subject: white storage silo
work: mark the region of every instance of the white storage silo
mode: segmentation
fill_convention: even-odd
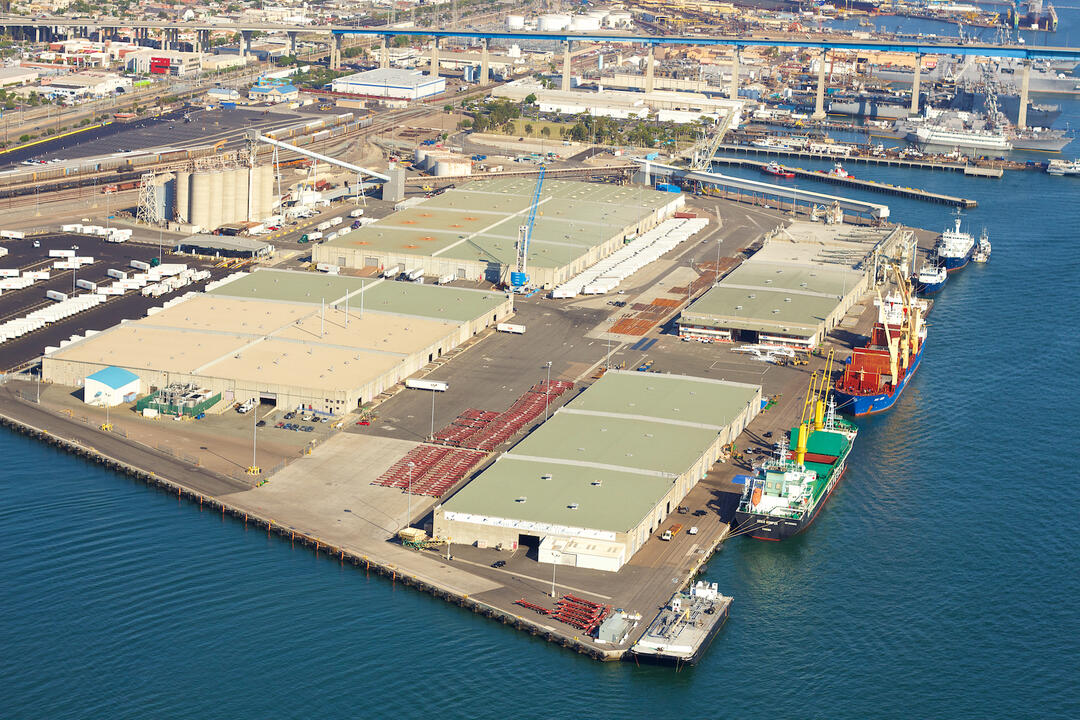
[[[189,218],[191,224],[196,225],[205,230],[209,228],[211,220],[210,198],[211,194],[210,185],[210,174],[205,172],[191,173],[190,182]]]
[[[191,172],[183,171],[177,173],[174,185],[176,196],[174,205],[176,209],[176,221],[183,223],[190,222],[190,184]]]
[[[204,230],[211,231],[223,224],[223,201],[224,181],[223,172],[219,171],[207,173],[208,179],[208,195],[206,199],[208,210],[208,223],[204,226]]]
[[[233,181],[235,197],[234,211],[232,217],[228,222],[236,222],[249,220],[249,211],[251,200],[249,193],[250,182],[249,181],[249,168],[239,168],[231,173]]]
[[[261,177],[259,199],[259,220],[265,219],[274,213],[276,202],[276,179],[273,165],[268,164],[258,168],[258,172]]]
[[[219,173],[221,180],[221,207],[218,225],[234,222],[237,215],[237,184],[235,178],[235,170],[229,170]]]
[[[538,27],[541,32],[551,32],[560,31],[567,28],[570,24],[571,20],[568,15],[556,14],[545,14],[540,17]]]
[[[578,15],[573,17],[571,25],[571,29],[582,32],[587,32],[599,30],[600,24],[598,19],[588,15]]]
[[[512,14],[507,16],[507,26],[509,30],[523,30],[525,25],[525,16]]]

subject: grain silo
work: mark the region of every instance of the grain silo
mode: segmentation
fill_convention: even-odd
[[[274,213],[278,200],[275,189],[277,185],[274,166],[268,164],[257,169],[262,177],[261,188],[259,196],[260,200],[260,215],[258,220],[262,220]]]
[[[205,229],[210,230],[218,228],[223,222],[222,220],[224,180],[222,171],[208,173],[209,187],[209,193],[207,200],[209,211],[209,218]]]
[[[234,222],[237,215],[237,205],[238,189],[236,176],[238,172],[244,172],[233,169],[220,173],[222,185],[221,198],[221,215],[219,224],[226,224]],[[243,201],[246,203],[246,194]]]
[[[175,219],[181,223],[186,223],[190,222],[190,187],[191,173],[186,171],[176,172],[176,179],[172,186],[175,192]]]

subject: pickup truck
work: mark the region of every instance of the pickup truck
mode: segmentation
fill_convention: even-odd
[[[661,540],[668,541],[672,540],[674,536],[678,535],[681,530],[682,530],[683,526],[681,523],[676,523],[664,532],[661,536]]]

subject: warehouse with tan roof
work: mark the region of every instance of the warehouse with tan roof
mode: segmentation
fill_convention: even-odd
[[[352,411],[490,326],[513,315],[513,297],[497,292],[275,270],[258,270],[163,309],[152,309],[146,318],[126,322],[53,351],[43,359],[44,380],[79,388],[98,369],[117,366],[138,375],[144,390],[188,383],[221,394],[225,402],[218,409],[253,398],[291,409],[300,407],[335,414]]]

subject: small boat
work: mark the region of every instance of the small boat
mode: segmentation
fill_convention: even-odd
[[[795,177],[795,173],[786,169],[782,166],[775,162],[771,162],[761,168],[761,172],[777,177],[786,178],[790,179]]]
[[[971,262],[982,263],[986,263],[989,259],[991,252],[991,244],[988,238],[987,230],[984,228],[972,254]]]
[[[935,263],[928,263],[923,265],[914,278],[917,294],[924,296],[935,294],[943,288],[948,278],[948,272],[944,267]]]
[[[831,177],[850,179],[854,178],[854,176],[847,172],[839,162],[836,162],[828,174]]]

